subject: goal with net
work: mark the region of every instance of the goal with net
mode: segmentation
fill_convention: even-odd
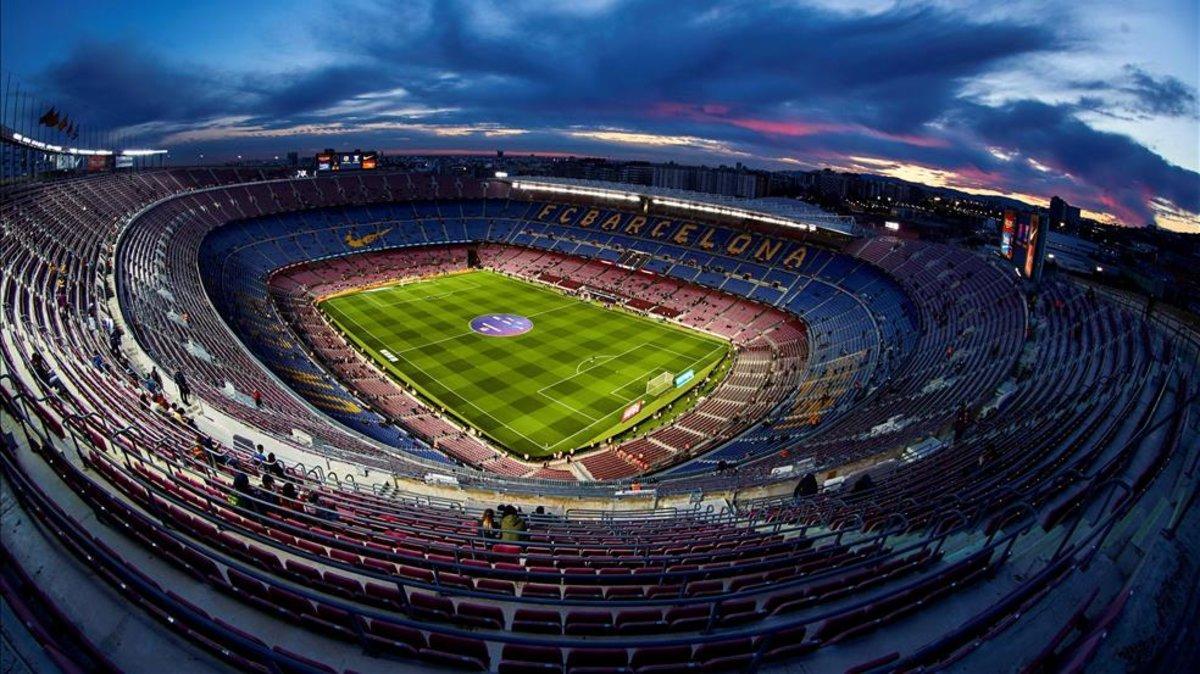
[[[669,389],[673,386],[674,376],[671,372],[663,372],[647,381],[646,392],[647,396],[655,396]]]

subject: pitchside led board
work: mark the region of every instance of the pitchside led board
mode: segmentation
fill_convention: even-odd
[[[331,149],[326,149],[316,155],[315,161],[318,172],[332,172],[352,170],[375,170],[378,166],[379,155],[377,151],[365,151],[359,150],[338,152]]]
[[[1001,256],[1012,262],[1014,266],[1024,277],[1035,281],[1040,280],[1044,263],[1047,219],[1042,217],[1038,213],[1018,214],[1011,210],[1005,210],[1001,234],[1000,249]]]

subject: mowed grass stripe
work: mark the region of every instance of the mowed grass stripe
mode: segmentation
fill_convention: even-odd
[[[583,302],[544,287],[479,270],[333,298],[321,304],[333,320],[372,354],[385,369],[514,452],[535,457],[586,445],[619,426],[621,411],[644,395],[646,379],[663,371],[677,373],[692,367],[698,372],[722,359],[729,349],[728,343],[701,333]],[[490,337],[471,332],[469,322],[479,315],[508,312],[532,318],[533,330],[514,337]],[[686,388],[665,392],[662,397],[679,397]],[[385,350],[398,360],[393,362],[381,354]]]

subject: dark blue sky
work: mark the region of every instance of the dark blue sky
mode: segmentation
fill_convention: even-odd
[[[1057,193],[1095,213],[1137,226],[1155,220],[1164,226],[1200,231],[1200,137],[1197,100],[1199,18],[1196,0],[899,4],[880,0],[704,2],[653,0],[398,2],[153,1],[5,0],[0,5],[3,66],[61,108],[94,125],[121,129],[139,144],[169,148],[175,161],[269,155],[331,147],[373,147],[389,153],[456,150],[565,153],[783,168],[834,167],[1043,201]]]

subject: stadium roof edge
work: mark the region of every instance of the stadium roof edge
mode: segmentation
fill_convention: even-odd
[[[646,201],[654,205],[752,220],[783,227],[813,231],[821,229],[855,237],[865,234],[850,216],[838,215],[802,201],[785,198],[768,198],[746,199],[699,192],[614,182],[538,176],[504,176],[496,179],[508,183],[515,189],[638,202]]]

